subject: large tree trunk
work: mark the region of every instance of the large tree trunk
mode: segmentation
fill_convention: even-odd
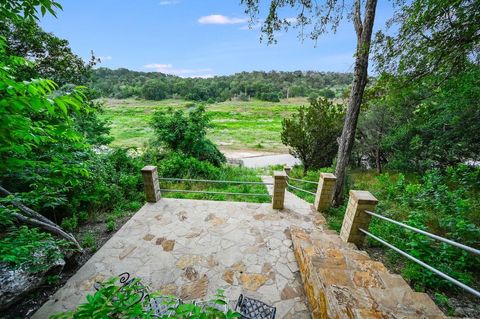
[[[336,180],[335,191],[333,201],[334,206],[338,206],[342,204],[343,200],[343,192],[346,175],[346,170],[350,157],[354,142],[356,128],[364,91],[367,81],[368,63],[371,39],[374,22],[377,0],[367,0],[365,7],[365,17],[362,24],[360,9],[360,0],[357,0],[355,4],[354,24],[357,36],[356,61],[355,62],[354,75],[348,107],[340,140],[337,158],[337,163],[335,173],[337,178]]]

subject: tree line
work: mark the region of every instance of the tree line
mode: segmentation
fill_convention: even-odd
[[[291,72],[275,71],[265,72],[261,71],[243,72],[227,76],[217,76],[210,78],[186,78],[155,72],[143,72],[133,71],[123,68],[114,70],[102,67],[94,70],[91,82],[91,87],[98,92],[99,96],[123,99],[131,97],[138,97],[150,100],[160,100],[168,98],[179,98],[196,101],[220,102],[232,99],[246,100],[254,98],[266,101],[278,102],[281,98],[319,96],[330,98],[341,95],[346,87],[351,83],[352,77],[351,73],[305,71],[295,71]]]

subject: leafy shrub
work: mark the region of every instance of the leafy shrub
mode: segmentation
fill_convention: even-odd
[[[111,218],[107,220],[106,226],[106,230],[107,232],[111,232],[115,230],[116,228],[116,223],[114,219]]]
[[[404,175],[400,174],[397,179],[393,179],[387,174],[379,175],[379,193],[380,203],[378,209],[383,214],[417,228],[425,230],[473,247],[477,247],[480,240],[480,228],[478,224],[478,214],[480,203],[477,198],[479,189],[475,189],[471,186],[466,187],[462,183],[478,176],[479,168],[467,169],[462,165],[456,168],[449,168],[446,173],[436,170],[428,171],[419,182],[408,182]],[[479,262],[480,258],[465,251],[393,225],[374,219],[370,229],[396,246],[423,261],[467,284],[473,284],[475,270]],[[413,262],[407,261],[402,273],[420,290],[426,287],[452,287],[452,284]]]
[[[332,103],[325,99],[321,98],[320,99],[312,100],[309,106],[300,108],[297,114],[283,120],[281,138],[283,143],[291,148],[292,154],[299,158],[302,162],[304,170],[304,174],[311,168],[316,169],[323,167],[330,166],[337,152],[337,146],[336,139],[341,134],[343,111],[340,106]]]
[[[46,280],[47,284],[51,285],[55,285],[59,283],[61,281],[61,277],[58,275],[48,275],[46,278]]]
[[[246,94],[242,92],[243,93],[240,93],[237,95],[237,99],[240,101],[249,101],[249,95]]]
[[[22,267],[31,272],[37,272],[45,270],[49,268],[51,264],[64,257],[60,248],[68,249],[69,243],[65,241],[54,239],[50,234],[42,232],[35,228],[29,228],[25,225],[18,228],[11,228],[4,237],[0,239],[0,261],[7,264],[14,269]]]
[[[331,89],[325,88],[327,89],[324,89],[319,91],[319,95],[325,98],[330,98],[328,99],[335,98],[335,91],[334,91]]]
[[[76,230],[78,226],[78,218],[76,214],[75,214],[71,217],[67,217],[63,219],[61,223],[61,227],[70,232]]]
[[[133,157],[128,154],[129,149],[118,149],[104,154],[93,154],[87,163],[91,172],[90,176],[83,181],[82,184],[74,188],[73,195],[69,201],[68,211],[73,212],[84,212],[88,211],[91,215],[95,212],[105,212],[113,210],[115,207],[125,205],[128,203],[138,203],[138,205],[143,202],[142,185],[142,181],[140,171],[143,166],[143,159]]]
[[[79,306],[76,310],[58,314],[51,317],[53,319],[81,319],[126,318],[140,318],[144,319],[155,318],[153,310],[147,311],[149,307],[151,298],[159,297],[160,293],[153,293],[149,294],[145,287],[140,282],[138,278],[133,279],[127,284],[120,286],[117,284],[118,278],[112,278],[101,284],[101,288],[93,295],[87,295],[87,301]],[[220,319],[239,318],[239,314],[230,310],[224,313],[212,307],[206,307],[202,309],[201,307],[192,303],[184,303],[175,308],[175,304],[174,297],[166,296],[165,304],[175,313],[172,315],[165,315],[160,318],[216,318]],[[213,304],[226,305],[225,298],[220,290],[211,301]]]
[[[189,157],[178,153],[171,153],[166,156],[167,157],[158,163],[158,174],[165,177],[186,178],[201,178],[216,179],[219,175],[221,170],[208,162],[201,161],[193,157]]]
[[[269,92],[265,93],[261,93],[259,96],[259,99],[264,101],[275,102],[280,102],[280,97],[279,93],[275,92]]]
[[[174,152],[183,153],[184,155],[194,157],[202,161],[207,161],[216,166],[219,166],[227,161],[224,156],[206,136],[210,120],[203,106],[199,106],[190,110],[187,114],[182,110],[173,111],[170,107],[167,111],[156,111],[151,124],[154,129],[156,137],[156,145]]]
[[[96,240],[94,234],[91,232],[87,232],[84,236],[81,242],[82,247],[92,249],[90,250],[94,251],[97,249],[96,244]]]

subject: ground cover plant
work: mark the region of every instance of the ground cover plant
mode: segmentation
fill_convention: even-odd
[[[119,278],[113,277],[100,284],[100,288],[92,295],[87,295],[86,301],[78,306],[76,310],[58,314],[52,316],[51,319],[77,319],[132,318],[140,318],[144,319],[153,318],[189,318],[222,319],[239,318],[240,314],[229,309],[225,312],[218,310],[215,306],[225,306],[227,303],[222,291],[218,291],[209,302],[214,306],[209,306],[203,307],[192,302],[183,303],[177,306],[175,296],[163,296],[161,292],[150,292],[141,282],[139,278],[135,278],[131,279],[127,282],[119,282]],[[161,298],[163,306],[168,309],[169,314],[165,314],[161,316],[155,315],[155,311],[150,308],[152,299]]]

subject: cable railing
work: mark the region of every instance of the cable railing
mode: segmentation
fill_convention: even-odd
[[[273,185],[273,183],[269,182],[240,181],[220,180],[194,179],[174,178],[158,177],[158,181],[159,180],[170,182],[188,182],[211,183],[231,184],[242,185]],[[174,189],[168,188],[160,188],[161,192],[189,193],[205,194],[218,195],[227,195],[250,196],[266,196],[271,197],[271,194],[259,193],[230,192],[211,191],[197,190]]]
[[[273,185],[273,183],[265,182],[242,181],[238,181],[220,180],[216,180],[196,179],[192,179],[172,178],[166,178],[160,177],[157,179],[167,181],[181,181],[196,182],[217,183],[239,184],[247,184],[268,185]]]
[[[299,182],[301,182],[309,184],[314,184],[318,185],[318,182],[316,182],[300,179],[294,178],[287,175],[287,179],[286,183],[288,188],[294,189],[314,196],[316,195],[316,193],[306,190],[296,186],[290,184],[288,181],[291,180]]]
[[[455,285],[469,292],[478,297],[480,297],[480,292],[462,283],[437,269],[414,257],[405,252],[381,238],[361,228],[358,228],[359,231],[388,247],[405,257],[449,281]],[[474,254],[480,255],[480,250],[462,244],[425,231],[408,225],[373,212],[365,210],[364,212],[367,214],[381,219],[412,231],[429,237],[436,240],[446,243]]]
[[[313,184],[318,185],[318,182],[311,181],[300,179],[294,178],[287,175],[287,179],[300,182]]]
[[[286,183],[287,187],[306,193],[310,194],[315,196],[316,194],[314,193],[303,189],[292,185],[288,183],[288,180]]]

